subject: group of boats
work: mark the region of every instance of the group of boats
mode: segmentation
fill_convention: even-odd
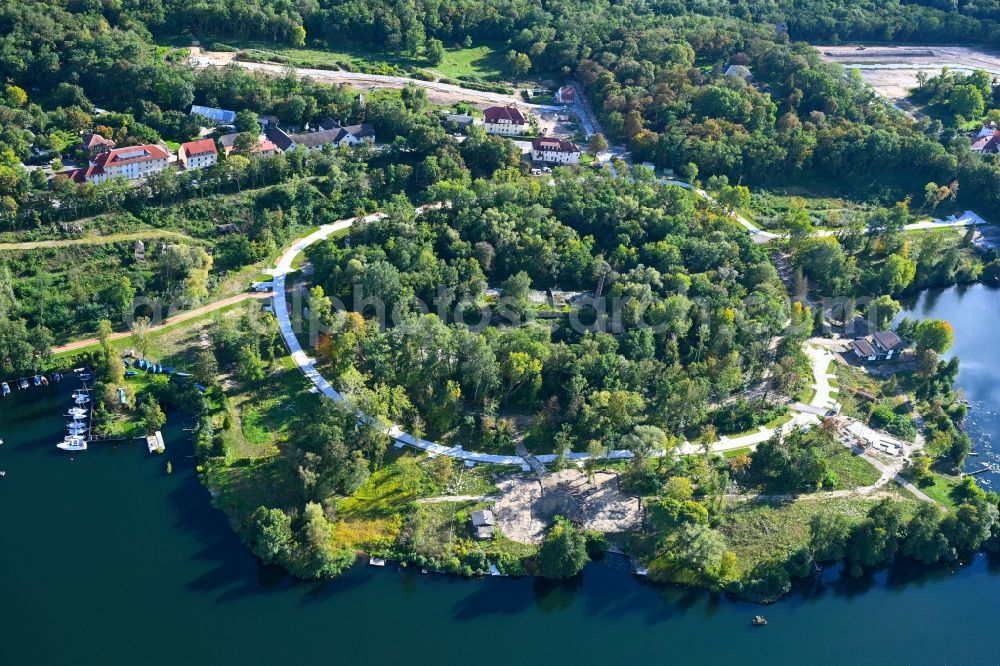
[[[43,387],[48,386],[52,383],[57,383],[62,381],[63,377],[61,373],[55,372],[48,376],[43,374],[37,374],[30,378],[23,378],[16,380],[15,384],[19,390],[26,390],[32,387]],[[10,383],[6,382],[0,382],[0,395],[5,397],[12,392]]]
[[[151,374],[175,374],[176,370],[171,367],[166,367],[160,364],[154,363],[145,359],[138,359],[133,362],[126,358],[123,361],[126,368],[134,367],[137,370],[142,370]],[[137,374],[134,370],[125,372],[126,376],[133,376]]]
[[[89,419],[91,398],[88,390],[82,389],[73,392],[74,406],[66,414],[71,419],[67,423],[68,434],[63,441],[57,444],[57,448],[68,451],[87,451],[87,434],[89,430],[88,417]]]

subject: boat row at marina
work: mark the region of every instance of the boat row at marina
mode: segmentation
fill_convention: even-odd
[[[70,419],[67,423],[67,435],[62,442],[57,444],[57,448],[68,451],[83,451],[87,449],[87,436],[90,430],[91,402],[90,389],[83,388],[73,392],[74,406],[66,413]]]
[[[37,374],[31,377],[27,377],[8,381],[0,382],[0,395],[5,397],[11,394],[13,385],[19,390],[27,390],[34,387],[42,388],[62,381],[63,377],[61,373],[55,372],[50,375],[41,374]]]

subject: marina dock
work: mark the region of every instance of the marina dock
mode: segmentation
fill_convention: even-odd
[[[147,446],[150,453],[161,453],[165,451],[165,446],[161,431],[157,430],[153,435],[146,436],[146,440]]]
[[[15,391],[29,390],[35,388],[46,388],[62,381],[63,375],[57,371],[50,374],[38,374],[17,378],[0,381],[0,397],[5,397]]]

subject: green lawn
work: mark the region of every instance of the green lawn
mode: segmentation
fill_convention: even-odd
[[[943,475],[932,472],[933,476],[933,483],[928,485],[914,484],[924,493],[950,510],[957,509],[957,504],[952,494],[957,485],[956,481]]]
[[[748,216],[764,229],[781,228],[784,216],[799,207],[803,207],[809,217],[811,224],[818,229],[838,229],[853,215],[867,209],[867,205],[830,195],[821,191],[822,188],[791,187],[782,189],[756,191],[752,193],[751,208]]]
[[[793,419],[793,415],[789,414],[785,414],[774,419],[764,424],[764,427],[769,428],[776,428],[784,425]]]
[[[482,45],[469,48],[446,48],[442,62],[434,67],[424,66],[431,71],[439,72],[446,77],[452,78],[471,77],[487,80],[500,80],[504,78],[501,72],[503,57],[503,53],[499,46]]]
[[[863,458],[854,455],[847,447],[835,442],[830,444],[826,458],[829,468],[837,477],[836,489],[848,489],[873,485],[880,478],[881,473]]]
[[[228,305],[212,312],[206,313],[185,321],[175,323],[156,330],[149,334],[150,346],[148,357],[161,363],[175,366],[182,365],[179,361],[185,357],[189,362],[194,355],[193,348],[194,342],[203,327],[213,322],[217,319],[241,307],[248,307],[247,302]],[[94,344],[72,351],[58,353],[53,356],[53,361],[58,361],[98,349],[99,343]],[[111,342],[121,352],[134,347],[129,336]],[[257,301],[249,301],[250,307],[259,307],[261,303]]]
[[[224,42],[240,49],[250,57],[305,67],[324,69],[380,69],[404,71],[419,69],[433,72],[443,77],[499,81],[504,79],[501,71],[504,53],[500,44],[482,44],[468,48],[460,47],[446,47],[442,62],[432,66],[422,55],[412,56],[387,52],[362,44],[338,43],[335,48],[327,46],[315,39],[309,47],[297,48],[284,45],[252,40],[229,40]],[[176,44],[177,38],[166,38],[160,42],[171,41]]]
[[[295,477],[292,468],[277,457],[273,457],[246,461],[239,465],[229,466],[218,464],[208,465],[203,473],[203,479],[213,498],[213,506],[227,513],[232,519],[250,514],[259,506],[283,507],[293,505],[300,500],[296,489],[301,485]]]
[[[29,240],[20,241],[9,235],[10,242],[0,242],[0,251],[24,251],[33,249],[67,247],[81,245],[98,245],[125,242],[132,242],[136,240],[170,239],[194,245],[209,245],[207,241],[194,238],[186,234],[176,231],[150,228],[129,232],[112,233],[105,235],[88,235],[73,239]]]
[[[817,501],[779,502],[733,502],[726,508],[725,519],[719,529],[725,537],[728,549],[736,553],[738,574],[742,576],[760,562],[777,557],[782,558],[798,548],[807,545],[810,537],[809,524],[814,514],[830,511],[844,515],[852,522],[860,521],[871,507],[880,500],[861,497],[849,497]],[[911,514],[919,504],[916,500],[900,498],[906,513]]]

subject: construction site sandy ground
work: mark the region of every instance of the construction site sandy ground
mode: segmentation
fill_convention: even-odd
[[[381,88],[402,88],[411,83],[424,87],[427,92],[429,101],[436,104],[451,105],[460,102],[466,102],[481,109],[495,104],[513,104],[525,108],[533,106],[525,103],[517,93],[509,95],[498,93],[476,91],[433,82],[416,81],[403,77],[368,75],[361,73],[303,68],[297,68],[301,72],[307,72],[311,78],[320,83],[335,84],[345,83],[359,90],[366,92]],[[282,65],[270,63],[243,62],[236,59],[237,53],[208,51],[197,47],[191,47],[188,61],[193,65],[199,67],[212,66],[219,67],[234,63],[248,69],[280,76],[287,68]]]
[[[641,507],[637,497],[622,492],[619,488],[616,474],[608,472],[595,473],[593,483],[589,483],[585,473],[576,469],[568,469],[543,476],[544,496],[537,477],[523,474],[504,477],[496,483],[503,495],[495,502],[494,509],[498,527],[510,539],[524,543],[537,543],[541,541],[554,516],[562,515],[587,529],[608,533],[619,533],[638,529],[641,525]]]
[[[856,45],[816,46],[824,60],[840,63],[847,67],[857,67],[865,80],[882,95],[897,100],[907,97],[910,91],[917,86],[917,73],[923,71],[929,75],[938,74],[942,67],[967,71],[982,69],[1000,78],[1000,54],[973,48],[954,46],[893,46],[869,45],[861,46]]]

